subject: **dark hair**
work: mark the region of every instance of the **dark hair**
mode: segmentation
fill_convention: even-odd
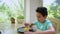
[[[45,7],[39,7],[36,9],[36,13],[37,12],[42,14],[42,16],[47,16],[48,15],[47,10],[47,8]]]

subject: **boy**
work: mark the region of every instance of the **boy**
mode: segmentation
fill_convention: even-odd
[[[26,32],[23,34],[55,34],[55,30],[52,25],[51,23],[47,18],[48,13],[47,12],[47,8],[45,7],[38,7],[36,10],[36,14],[37,20],[34,22],[33,23],[37,28],[38,30],[35,32]]]

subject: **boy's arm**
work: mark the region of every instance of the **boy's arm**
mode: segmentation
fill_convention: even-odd
[[[37,31],[33,33],[35,34],[56,34],[55,30],[54,30],[53,26],[50,26],[48,30],[44,31]]]

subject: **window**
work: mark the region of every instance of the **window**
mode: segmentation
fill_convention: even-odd
[[[24,0],[0,0],[0,18],[1,24],[3,22],[7,22],[4,20],[8,20],[6,21],[10,20],[11,17],[16,18],[24,19]]]
[[[49,0],[49,1],[47,0],[43,0],[43,6],[44,6],[48,8],[48,15],[49,13],[48,17],[51,18],[49,17],[54,18],[60,19],[60,0]]]

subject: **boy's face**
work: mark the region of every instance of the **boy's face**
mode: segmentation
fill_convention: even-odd
[[[47,16],[42,16],[42,14],[37,12],[36,11],[37,20],[40,22],[44,22],[44,20],[45,20]]]

